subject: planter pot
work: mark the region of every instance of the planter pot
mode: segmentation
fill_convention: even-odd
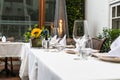
[[[42,47],[42,40],[44,39],[38,38],[33,38],[35,39],[31,39],[31,46],[34,47]]]

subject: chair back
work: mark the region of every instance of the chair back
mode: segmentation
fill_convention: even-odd
[[[102,47],[106,39],[107,38],[100,39],[96,38],[92,38],[93,48],[94,49],[101,51],[102,49]]]
[[[9,37],[8,36],[7,41],[14,42],[15,40],[15,38],[13,37]]]

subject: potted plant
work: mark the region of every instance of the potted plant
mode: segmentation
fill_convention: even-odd
[[[102,49],[102,52],[108,52],[110,50],[110,46],[113,41],[120,35],[120,29],[115,29],[103,28],[103,33],[101,34],[99,34],[98,38],[106,38],[105,44],[104,42]]]
[[[40,29],[38,24],[35,24],[33,28],[34,29],[29,29],[26,33],[25,31],[24,38],[25,36],[25,41],[29,42],[27,41],[31,40],[31,43],[32,47],[42,47],[42,41],[45,37],[47,35],[48,37],[49,35],[48,36],[49,33],[48,29],[44,28],[44,26],[41,28]]]

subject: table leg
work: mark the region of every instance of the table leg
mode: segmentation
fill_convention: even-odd
[[[4,68],[0,73],[5,73],[8,77],[9,73],[11,76],[15,76],[15,75],[12,70],[11,72],[8,68],[8,57],[5,57],[5,64]]]

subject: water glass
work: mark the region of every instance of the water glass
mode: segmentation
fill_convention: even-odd
[[[90,55],[90,49],[89,51],[86,47],[86,49],[82,49],[81,52],[81,56],[83,60],[87,60]]]
[[[66,47],[60,44],[57,44],[56,47],[58,51],[61,51]]]

